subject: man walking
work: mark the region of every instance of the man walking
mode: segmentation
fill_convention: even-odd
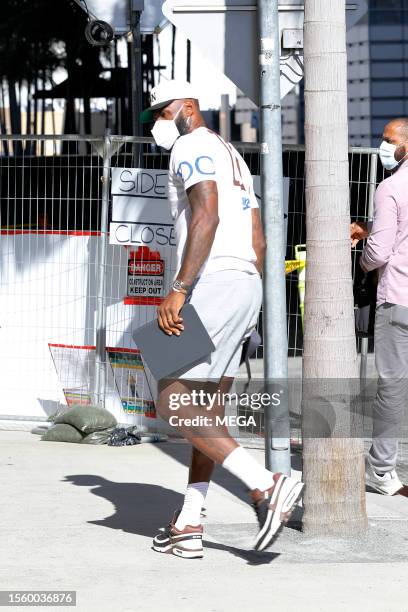
[[[218,398],[229,391],[238,367],[243,343],[256,325],[262,300],[262,286],[260,277],[265,251],[265,244],[258,206],[254,193],[249,169],[235,148],[206,127],[195,92],[190,84],[173,80],[161,83],[151,91],[151,106],[142,113],[141,121],[155,121],[152,133],[158,145],[171,150],[168,194],[175,227],[177,246],[177,272],[171,290],[158,309],[158,322],[165,334],[183,334],[183,320],[179,313],[187,300],[195,307],[215,346],[210,356],[186,370],[177,372],[172,379],[160,381],[157,408],[160,415],[167,420],[173,415],[171,404],[175,397],[192,397],[192,392],[204,389]],[[192,403],[182,402],[177,411],[178,429],[193,446],[188,485],[182,509],[176,512],[167,529],[157,535],[153,542],[153,549],[187,558],[203,557],[200,515],[215,463],[219,463],[248,487],[259,522],[259,529],[254,548],[262,551],[273,542],[284,522],[288,520],[301,493],[303,484],[282,474],[274,474],[263,467],[229,435],[228,430],[213,418],[204,427],[184,424],[194,409]],[[212,407],[212,417],[223,414],[222,399]],[[208,416],[208,407],[202,406],[201,412]]]
[[[398,449],[398,439],[408,396],[408,159],[408,117],[390,121],[385,127],[379,155],[385,169],[393,172],[392,176],[380,183],[376,192],[374,216],[370,233],[365,224],[357,222],[351,225],[351,238],[354,245],[362,238],[368,237],[360,262],[363,271],[367,272],[378,269],[379,275],[375,329],[375,362],[378,374],[378,388],[373,410],[373,441],[366,463],[366,479],[368,485],[384,495],[408,495],[408,487],[402,484],[396,472]]]

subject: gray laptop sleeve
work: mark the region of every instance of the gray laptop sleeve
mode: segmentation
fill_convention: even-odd
[[[142,326],[133,332],[132,337],[140,351],[143,359],[156,380],[170,377],[176,372],[181,375],[180,370],[186,370],[208,357],[216,349],[195,309],[191,304],[185,304],[181,312],[183,320],[184,329],[179,336],[173,335],[169,336],[159,328],[157,319]]]

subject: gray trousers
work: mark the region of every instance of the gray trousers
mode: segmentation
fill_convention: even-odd
[[[408,307],[386,303],[377,307],[375,325],[375,363],[379,378],[376,397],[373,408],[373,441],[369,453],[371,465],[379,474],[395,469],[398,451],[398,439],[401,435],[404,413],[407,405],[408,391]]]

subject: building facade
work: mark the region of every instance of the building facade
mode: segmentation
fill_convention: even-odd
[[[408,116],[408,0],[369,0],[369,9],[367,15],[348,32],[349,113],[349,131],[351,144],[366,146],[377,146],[381,140],[384,125],[393,117]]]
[[[360,21],[347,31],[349,140],[352,146],[378,146],[381,140],[384,125],[393,117],[408,116],[408,0],[368,0],[368,11]],[[282,104],[283,116],[283,130],[284,142],[302,144],[304,140],[304,118],[303,83],[284,99]]]

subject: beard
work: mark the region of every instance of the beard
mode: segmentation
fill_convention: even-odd
[[[190,128],[190,118],[184,117],[180,112],[180,114],[175,121],[177,127],[180,133],[180,135],[184,135],[187,134],[191,131]]]

